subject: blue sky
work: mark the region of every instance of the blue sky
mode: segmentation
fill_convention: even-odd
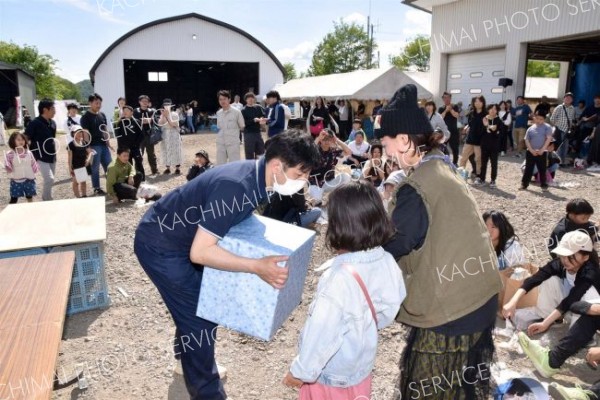
[[[386,67],[388,55],[398,53],[407,40],[420,33],[430,34],[430,14],[402,5],[400,0],[277,0],[45,0],[0,0],[0,40],[12,41],[18,44],[35,45],[41,53],[48,54],[59,60],[56,73],[74,82],[88,78],[90,68],[104,50],[119,37],[137,26],[161,18],[194,12],[234,25],[254,36],[263,43],[284,63],[289,61],[294,63],[298,72],[308,69],[314,48],[327,33],[333,29],[333,22],[340,19],[365,25],[369,9],[380,53],[381,65]]]

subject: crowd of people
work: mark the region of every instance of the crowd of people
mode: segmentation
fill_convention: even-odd
[[[371,396],[371,377],[376,354],[378,331],[396,321],[410,327],[400,365],[401,377],[396,390],[404,398],[426,397],[424,382],[459,371],[460,380],[436,383],[448,398],[485,399],[491,395],[490,368],[494,353],[493,331],[498,313],[526,324],[518,340],[537,370],[548,379],[558,372],[564,361],[588,345],[600,324],[600,268],[596,247],[599,226],[590,221],[595,209],[585,199],[572,199],[547,241],[551,260],[523,282],[513,297],[500,304],[502,288],[500,273],[530,262],[507,215],[495,209],[481,214],[464,178],[470,163],[472,185],[485,184],[490,166],[489,187],[496,187],[499,157],[510,154],[525,158],[520,189],[527,189],[534,177],[545,191],[559,168],[566,167],[568,157],[597,160],[600,119],[600,95],[592,107],[573,107],[573,95],[568,92],[556,107],[543,100],[533,111],[522,98],[490,105],[483,96],[474,96],[467,110],[452,102],[451,93],[444,93],[441,108],[431,101],[419,106],[414,85],[401,87],[388,104],[377,103],[370,116],[343,100],[327,103],[322,97],[301,105],[308,132],[288,128],[289,110],[276,90],[266,94],[267,108],[259,105],[253,93],[233,97],[224,89],[217,93],[216,166],[205,149],[196,152],[184,186],[163,196],[155,191],[144,198],[152,203],[136,230],[134,250],[143,268],[158,289],[177,326],[176,341],[202,330],[214,330],[215,324],[195,317],[203,265],[255,274],[277,290],[286,283],[288,270],[277,265],[286,259],[275,256],[254,260],[231,254],[216,245],[232,226],[257,210],[265,216],[308,228],[321,218],[327,219],[326,243],[336,256],[327,262],[300,339],[299,351],[283,381],[287,386],[300,388],[300,399],[353,399]],[[68,164],[74,197],[87,197],[89,176],[94,195],[107,195],[114,203],[138,199],[140,186],[159,171],[155,148],[159,144],[164,175],[180,175],[184,166],[180,125],[185,124],[192,133],[197,127],[192,101],[180,115],[168,97],[157,110],[151,107],[149,96],[141,95],[136,108],[120,97],[111,123],[101,110],[103,98],[94,92],[89,98],[90,109],[79,118],[77,104],[68,105]],[[36,194],[35,175],[42,175],[42,200],[52,200],[57,148],[54,102],[42,99],[38,106],[39,115],[24,130],[9,135],[5,166],[10,175],[10,204],[22,197],[31,202]],[[209,345],[180,354],[187,389],[193,399],[226,397],[217,371],[213,345]],[[188,211],[243,196],[254,199],[228,215],[188,215]],[[568,318],[570,330],[552,350],[529,338]],[[201,222],[161,231],[159,244],[157,217],[178,212]],[[516,309],[520,299],[537,286],[540,290],[535,308]],[[580,388],[568,388],[553,382],[550,389],[567,400],[585,392]],[[482,261],[478,274],[470,273],[465,263],[473,258]],[[600,347],[588,350],[589,363],[600,362]],[[100,165],[106,174],[106,192],[100,186]],[[459,266],[459,274],[443,272],[447,265]],[[438,246],[452,236],[452,246]],[[462,235],[454,235],[456,225],[461,225]],[[600,384],[590,390],[600,397]],[[117,149],[111,146],[110,139],[116,137]],[[246,161],[240,161],[242,143]]]

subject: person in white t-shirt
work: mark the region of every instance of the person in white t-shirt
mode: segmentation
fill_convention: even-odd
[[[235,95],[234,97],[234,101],[235,102],[231,103],[231,107],[232,107],[240,111],[242,110],[244,106],[240,101],[240,97],[239,95]]]
[[[355,134],[354,140],[349,143],[348,146],[352,151],[352,155],[348,158],[347,163],[351,165],[359,165],[365,162],[369,159],[369,153],[370,147],[369,143],[364,140],[364,133],[362,130],[358,130]]]
[[[72,140],[73,142],[73,138],[70,133],[73,126],[80,126],[80,121],[81,117],[78,113],[79,109],[78,105],[74,103],[67,104],[67,112],[68,112],[66,121],[63,130],[66,132],[65,137],[67,147]]]
[[[0,146],[2,146],[6,145],[5,133],[7,129],[2,113],[0,113]]]
[[[284,101],[283,102],[282,100],[281,105],[284,111],[285,119],[284,126],[284,130],[287,130],[289,121],[291,118],[292,114],[290,108],[286,105]]]

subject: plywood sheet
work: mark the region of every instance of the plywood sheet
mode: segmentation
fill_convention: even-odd
[[[63,328],[75,256],[73,251],[0,260],[0,399],[47,399],[51,397],[53,380]]]
[[[105,197],[93,197],[85,198],[39,202],[16,204],[8,205],[0,214],[0,224],[3,228],[3,233],[0,237],[0,252],[12,251],[33,248],[75,244],[106,240]]]

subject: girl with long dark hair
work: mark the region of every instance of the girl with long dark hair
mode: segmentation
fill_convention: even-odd
[[[482,183],[485,183],[486,179],[488,161],[491,162],[491,178],[490,187],[495,189],[498,170],[498,159],[500,151],[500,136],[501,126],[503,123],[498,114],[498,107],[496,104],[492,104],[487,107],[488,113],[483,120],[483,124],[485,128],[481,141],[481,169],[480,178]]]
[[[496,210],[492,210],[484,213],[482,217],[488,230],[495,252],[498,257],[499,271],[513,266],[523,264],[525,260],[522,247],[512,225],[504,213]]]
[[[464,169],[466,166],[467,160],[470,160],[473,168],[472,178],[474,178],[473,183],[477,185],[482,183],[479,177],[481,166],[481,141],[486,128],[483,124],[483,120],[486,115],[486,101],[483,95],[472,97],[471,106],[471,111],[468,116],[468,123],[465,129],[467,136],[459,164],[459,167]],[[469,159],[474,155],[474,161]]]

